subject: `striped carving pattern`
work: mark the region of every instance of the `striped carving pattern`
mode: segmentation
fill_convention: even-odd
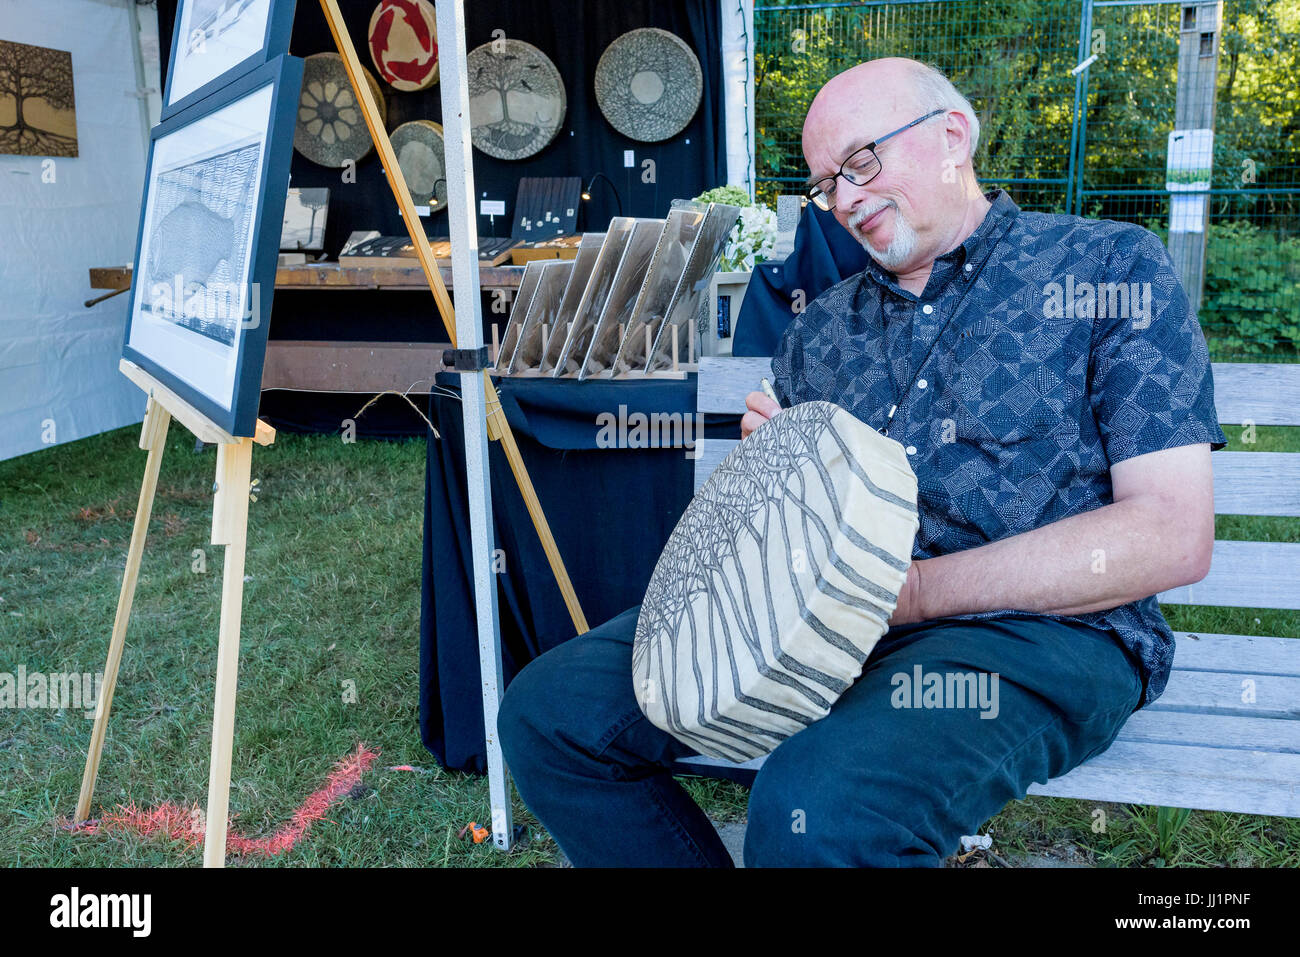
[[[918,524],[916,479],[900,446],[830,402],[807,402],[781,412],[733,449],[703,485],[680,519],[654,569],[639,615],[633,651],[633,675],[638,701],[649,720],[702,754],[740,762],[763,754],[821,717],[860,674],[863,663],[886,628],[907,574]]]

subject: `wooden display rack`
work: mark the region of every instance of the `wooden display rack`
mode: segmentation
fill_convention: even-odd
[[[224,867],[237,679],[253,443],[269,446],[275,439],[275,429],[258,419],[253,438],[232,436],[136,364],[123,358],[119,369],[149,395],[139,444],[148,454],[96,712],[75,818],[78,823],[88,819],[108,721],[170,422],[175,418],[201,441],[217,445],[211,543],[225,547],[207,813],[203,845],[205,867]]]

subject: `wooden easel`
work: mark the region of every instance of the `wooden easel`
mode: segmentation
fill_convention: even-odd
[[[225,546],[213,728],[204,851],[204,867],[224,867],[226,841],[248,516],[252,444],[269,445],[274,441],[275,430],[258,419],[254,437],[236,437],[225,431],[139,366],[123,358],[119,369],[149,395],[139,444],[148,454],[104,674],[75,817],[77,823],[88,819],[113,696],[170,422],[174,417],[201,441],[218,445],[214,493],[212,544]]]

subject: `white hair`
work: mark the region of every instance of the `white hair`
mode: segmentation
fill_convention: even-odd
[[[970,152],[968,157],[972,162],[978,143],[980,128],[979,120],[968,99],[958,91],[948,78],[937,69],[927,64],[916,62],[915,88],[921,106],[927,110],[941,109],[957,111],[966,117],[970,131]]]

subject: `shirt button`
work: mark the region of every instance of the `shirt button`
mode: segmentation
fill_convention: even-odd
[[[922,312],[928,315],[933,313],[933,308],[931,304],[927,304],[922,307]]]
[[[910,445],[906,447],[906,452],[908,455],[912,455],[916,454],[917,449],[914,445]]]
[[[923,379],[919,379],[917,382],[917,387],[920,389],[925,389],[927,386],[927,380]]]
[[[970,273],[973,269],[972,264],[967,263],[964,267],[964,272]]]

